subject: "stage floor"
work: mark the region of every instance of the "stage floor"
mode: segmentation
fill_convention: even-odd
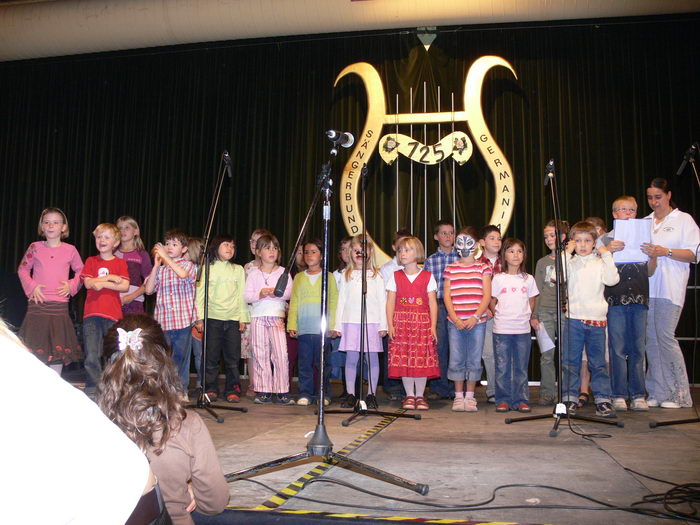
[[[622,512],[531,508],[535,505],[563,505],[597,507],[601,505],[570,495],[536,487],[501,489],[490,506],[523,506],[528,508],[442,512],[426,507],[410,513],[419,506],[364,494],[330,483],[313,483],[302,490],[293,486],[283,498],[272,497],[309,472],[312,477],[339,479],[379,493],[418,502],[454,505],[467,505],[487,500],[498,486],[510,484],[540,484],[571,490],[613,505],[627,506],[649,494],[667,491],[671,486],[625,471],[625,467],[658,479],[678,483],[700,482],[700,423],[649,428],[649,422],[698,417],[694,409],[652,409],[648,412],[629,412],[618,414],[625,428],[572,420],[574,432],[608,434],[611,438],[595,437],[587,440],[571,431],[565,419],[557,437],[549,437],[553,419],[504,424],[505,417],[518,418],[519,413],[496,414],[494,405],[486,404],[482,387],[478,388],[479,413],[451,412],[451,401],[432,401],[430,410],[421,412],[421,421],[367,416],[344,428],[340,423],[346,416],[328,413],[325,424],[336,453],[359,438],[359,446],[352,447],[351,458],[430,487],[426,496],[337,467],[310,472],[320,464],[317,460],[252,478],[272,487],[273,492],[245,480],[230,483],[231,507],[255,508],[261,505],[282,510],[312,510],[380,516],[397,516],[492,522],[579,524],[636,524],[669,523],[665,520]],[[249,413],[219,411],[226,420],[219,425],[205,411],[200,412],[212,435],[225,474],[303,451],[316,423],[313,406],[254,405],[251,398],[244,398],[240,406],[249,407]],[[400,402],[390,403],[379,389],[380,410],[400,411]],[[552,408],[533,405],[533,414],[550,413]],[[578,413],[592,416],[595,409],[588,407]],[[696,406],[700,400],[700,388],[693,391]],[[537,388],[532,388],[531,399],[537,401]],[[308,497],[319,502],[301,500]]]

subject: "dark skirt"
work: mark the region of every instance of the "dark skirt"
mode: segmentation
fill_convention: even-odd
[[[19,336],[30,351],[44,363],[51,364],[62,362],[66,365],[82,359],[82,350],[79,345],[73,324],[68,314],[68,302],[47,302],[40,304],[29,302],[28,310],[20,329]]]

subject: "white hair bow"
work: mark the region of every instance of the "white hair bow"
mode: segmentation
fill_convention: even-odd
[[[127,332],[121,328],[117,328],[119,348],[122,352],[126,350],[127,346],[135,350],[139,350],[143,348],[143,344],[142,339],[140,336],[142,329],[138,328],[132,331]]]

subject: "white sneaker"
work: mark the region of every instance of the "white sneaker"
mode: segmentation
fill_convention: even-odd
[[[661,408],[672,409],[680,409],[681,405],[678,403],[671,401],[662,401],[660,405]]]
[[[465,407],[465,401],[464,397],[455,397],[455,398],[452,405],[452,411],[463,412],[466,410]]]
[[[647,398],[647,406],[650,408],[654,408],[659,407],[659,401],[653,398],[649,398],[648,400]]]
[[[465,397],[464,402],[464,410],[467,412],[474,412],[478,411],[476,398],[472,397]]]
[[[297,401],[297,405],[303,406],[307,406],[311,403],[310,402],[309,398],[305,397],[300,397]]]
[[[647,401],[643,398],[637,398],[632,401],[631,405],[631,409],[635,411],[648,411],[649,407]]]
[[[625,399],[621,397],[618,397],[613,399],[613,408],[617,411],[627,411],[628,407]]]

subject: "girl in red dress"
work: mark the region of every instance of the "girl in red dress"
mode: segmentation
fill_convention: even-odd
[[[390,378],[401,378],[406,392],[406,397],[403,402],[403,409],[427,410],[429,406],[424,396],[425,387],[428,379],[441,376],[436,349],[436,328],[438,309],[436,296],[437,284],[432,274],[418,267],[418,263],[423,261],[425,257],[424,247],[417,237],[405,237],[399,240],[397,248],[397,260],[404,268],[393,273],[386,286],[387,292],[387,311],[389,342],[389,364],[388,369]]]

